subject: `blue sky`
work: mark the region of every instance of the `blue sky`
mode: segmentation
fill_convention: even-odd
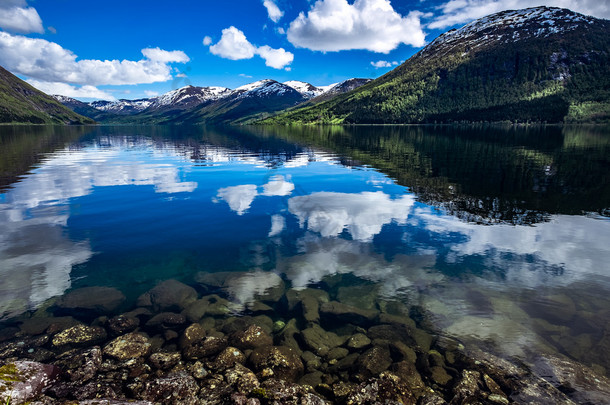
[[[98,99],[140,98],[161,94],[184,85],[236,87],[259,79],[270,78],[280,81],[299,80],[322,86],[353,77],[378,77],[408,58],[444,31],[497,11],[542,5],[559,6],[603,18],[610,17],[610,8],[606,2],[597,0],[547,0],[543,3],[530,0],[412,0],[254,0],[200,1],[108,0],[101,2],[74,0],[0,0],[0,65],[47,93],[61,94],[85,100]]]

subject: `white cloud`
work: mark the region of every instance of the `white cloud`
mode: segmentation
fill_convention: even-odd
[[[284,68],[294,60],[294,55],[290,52],[288,52],[282,48],[276,49],[266,46],[257,47],[249,42],[244,33],[233,26],[223,30],[221,39],[215,44],[209,47],[211,53],[224,58],[232,60],[237,60],[250,59],[257,55],[264,59],[267,66],[272,67],[276,69],[280,69]]]
[[[243,32],[233,26],[222,30],[222,36],[219,42],[214,45],[210,46],[210,52],[215,55],[219,56],[226,59],[235,60],[250,59],[254,57],[257,48],[249,42]]]
[[[212,38],[209,36],[205,36],[203,39],[203,45],[205,46],[209,46],[212,42]]]
[[[73,86],[69,84],[58,82],[45,82],[31,79],[27,81],[29,84],[45,93],[53,95],[61,95],[74,98],[86,98],[99,99],[111,101],[115,101],[115,97],[111,94],[102,90],[101,90],[94,86],[86,85],[79,87]]]
[[[287,34],[288,39],[294,46],[325,52],[358,49],[363,49],[383,53],[387,53],[396,48],[401,44],[406,44],[421,48],[425,43],[425,36],[420,22],[421,12],[413,11],[404,17],[397,13],[391,5],[389,0],[356,0],[353,4],[349,4],[347,0],[318,0],[306,14],[302,12],[290,25]]]
[[[121,60],[76,60],[78,56],[56,43],[41,39],[32,38],[0,32],[0,64],[8,70],[38,81],[68,83],[93,86],[102,85],[129,85],[162,82],[172,79],[171,68],[167,63],[176,62],[183,63],[188,61],[188,56],[181,51],[165,51],[158,48],[143,49],[142,53],[147,57],[139,61]]]
[[[329,192],[318,192],[310,195],[291,198],[288,203],[289,211],[298,218],[301,225],[314,232],[318,232],[324,237],[336,236],[342,233],[344,229],[348,230],[354,240],[365,241],[370,241],[376,234],[380,233],[383,226],[392,222],[405,223],[414,203],[413,195],[406,195],[400,198],[394,199],[382,192],[365,192],[356,194]]]
[[[282,48],[274,49],[266,45],[259,47],[255,52],[264,59],[267,66],[277,69],[281,69],[290,64],[291,64],[294,59],[294,55],[290,52],[286,51]]]
[[[144,92],[146,96],[151,97],[155,97],[159,95],[160,94],[156,91],[146,90]]]
[[[285,35],[285,33],[286,33],[284,28],[283,27],[279,27],[278,26],[277,31],[280,35]]]
[[[529,0],[452,0],[439,6],[442,14],[436,17],[427,27],[434,29],[440,29],[459,24],[463,24],[471,21],[500,11],[509,10],[513,10],[539,6],[540,3]],[[610,5],[607,1],[593,0],[546,0],[544,6],[567,8],[574,11],[599,18],[610,18]]]
[[[277,23],[282,17],[284,14],[284,12],[280,10],[273,0],[264,0],[263,3],[267,10],[268,14],[269,17],[272,21]]]
[[[148,59],[155,62],[168,63],[185,63],[190,61],[189,57],[182,51],[169,51],[163,50],[158,47],[154,48],[150,48],[142,49],[142,54]]]
[[[0,3],[0,26],[3,30],[20,33],[43,33],[44,31],[41,18],[34,7],[27,7],[26,0],[2,0]]]

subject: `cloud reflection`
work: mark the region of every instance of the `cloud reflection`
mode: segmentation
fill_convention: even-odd
[[[298,218],[301,226],[318,233],[325,237],[336,236],[342,233],[344,229],[348,230],[353,239],[361,241],[370,241],[373,237],[381,232],[383,225],[393,222],[393,221],[403,225],[406,221],[415,201],[413,195],[405,195],[399,198],[393,199],[388,195],[380,191],[378,192],[347,193],[325,192],[318,192],[310,195],[294,197],[289,200],[289,212]]]
[[[287,196],[291,194],[294,189],[294,184],[290,182],[282,175],[277,175],[270,178],[269,182],[262,186],[263,191],[259,193],[257,185],[252,184],[233,186],[219,189],[217,193],[217,198],[226,202],[231,210],[235,212],[240,216],[247,212],[254,200],[258,196]]]

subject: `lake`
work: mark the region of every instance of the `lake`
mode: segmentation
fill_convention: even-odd
[[[0,296],[1,342],[43,333],[55,318],[102,325],[118,313],[131,313],[160,347],[176,350],[177,335],[192,321],[222,335],[228,319],[257,319],[277,341],[292,343],[325,359],[326,353],[317,353],[305,335],[294,342],[284,339],[282,329],[294,319],[297,332],[319,325],[336,336],[353,336],[385,323],[383,316],[398,318],[431,338],[416,340],[418,350],[430,354],[443,338],[458,342],[462,350],[477,349],[535,370],[541,356],[555,356],[575,362],[602,377],[610,375],[610,130],[596,127],[429,127],[224,127],[0,127]],[[191,302],[171,306],[155,305],[155,285],[174,279],[197,291],[191,301],[205,302],[199,314]],[[182,314],[187,320],[159,329],[143,327],[156,312]],[[443,394],[448,389],[432,368],[420,374]],[[333,380],[351,378],[350,372],[329,371],[338,358],[319,368]],[[49,362],[59,352],[45,343]],[[97,293],[125,295],[115,302]],[[33,320],[46,326],[33,333]]]

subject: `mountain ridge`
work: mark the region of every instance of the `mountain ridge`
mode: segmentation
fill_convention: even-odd
[[[500,12],[472,22],[459,29],[444,33],[395,69],[355,90],[314,106],[293,110],[263,121],[264,124],[413,124],[443,122],[495,122],[499,121],[522,122],[610,122],[610,21],[593,18],[564,9],[543,7]]]
[[[36,89],[0,66],[0,123],[57,124],[93,124],[94,120],[80,115],[74,112],[60,103],[55,99]]]

